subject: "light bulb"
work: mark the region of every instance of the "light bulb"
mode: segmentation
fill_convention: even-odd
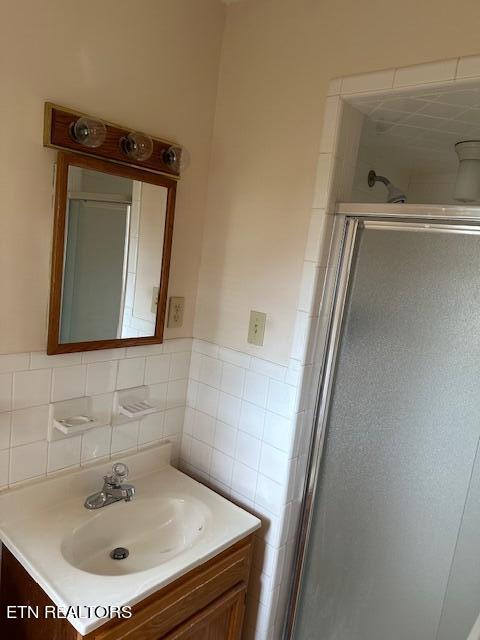
[[[172,145],[167,149],[163,152],[162,157],[163,161],[175,172],[179,173],[188,167],[190,163],[190,155],[186,148],[176,145]]]
[[[148,136],[138,132],[131,132],[121,140],[121,147],[122,149],[130,159],[138,161],[145,161],[151,157],[153,150],[153,140]]]
[[[87,147],[94,148],[101,146],[105,140],[107,131],[105,126],[102,121],[87,117],[81,117],[76,122],[71,125],[70,130],[73,139],[80,144]]]

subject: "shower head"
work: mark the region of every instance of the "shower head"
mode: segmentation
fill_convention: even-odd
[[[391,184],[387,186],[388,193],[387,202],[390,203],[406,203],[407,199],[405,194],[398,188],[395,185]]]
[[[377,175],[373,169],[368,174],[368,183],[369,187],[373,188],[376,182],[382,182],[387,188],[387,203],[406,203],[407,199],[405,194],[397,187],[390,182],[386,177]]]

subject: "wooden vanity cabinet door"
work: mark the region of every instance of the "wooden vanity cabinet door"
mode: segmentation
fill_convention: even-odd
[[[175,630],[162,638],[162,640],[240,640],[246,599],[246,588],[245,584],[240,584],[187,621]]]
[[[197,640],[236,640],[240,638],[240,631],[243,618],[244,596],[247,588],[252,557],[253,537],[251,535],[219,554],[164,588],[148,597],[133,608],[134,615],[130,619],[118,621],[112,620],[86,636],[79,636],[78,640],[167,640],[190,638]],[[225,635],[224,628],[231,629],[230,635]]]

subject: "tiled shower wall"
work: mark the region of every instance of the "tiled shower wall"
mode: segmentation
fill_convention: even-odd
[[[40,352],[0,355],[0,488],[28,480],[39,479],[49,474],[71,469],[124,452],[130,452],[166,439],[173,441],[174,460],[178,455],[180,436],[182,431],[192,339],[167,340],[163,345],[144,346],[51,356]],[[47,437],[49,403],[87,395],[92,396],[98,407],[112,409],[114,391],[146,384],[162,410],[141,419],[116,426],[105,426],[93,429],[83,434],[48,442]]]

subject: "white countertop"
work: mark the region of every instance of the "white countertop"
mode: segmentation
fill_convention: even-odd
[[[130,466],[129,482],[135,486],[136,498],[131,502],[120,502],[92,511],[86,509],[83,504],[86,496],[101,489],[104,475],[112,466],[110,462],[0,493],[0,539],[58,607],[96,607],[133,605],[261,527],[258,519],[169,465],[170,445],[163,445],[118,459]],[[90,540],[84,544],[94,544],[103,527],[116,546],[122,546],[122,534],[128,528],[130,537],[143,508],[150,524],[143,527],[150,536],[150,546],[143,547],[143,565],[137,561],[142,554],[131,551],[130,557],[113,566],[121,568],[122,574],[112,575],[92,574],[86,557],[86,571],[71,564],[69,548],[72,539],[82,543],[83,530],[90,531]],[[159,504],[169,500],[174,505],[188,505],[185,513],[186,527],[196,526],[200,517],[202,524],[194,538],[182,537],[184,548],[172,557],[162,550],[156,551],[156,566],[144,568],[150,561],[148,554],[157,535],[154,519]],[[67,618],[82,635],[87,634],[109,620],[104,618],[71,616]],[[133,540],[134,549],[140,548],[137,540]],[[145,531],[138,532],[144,538]]]

